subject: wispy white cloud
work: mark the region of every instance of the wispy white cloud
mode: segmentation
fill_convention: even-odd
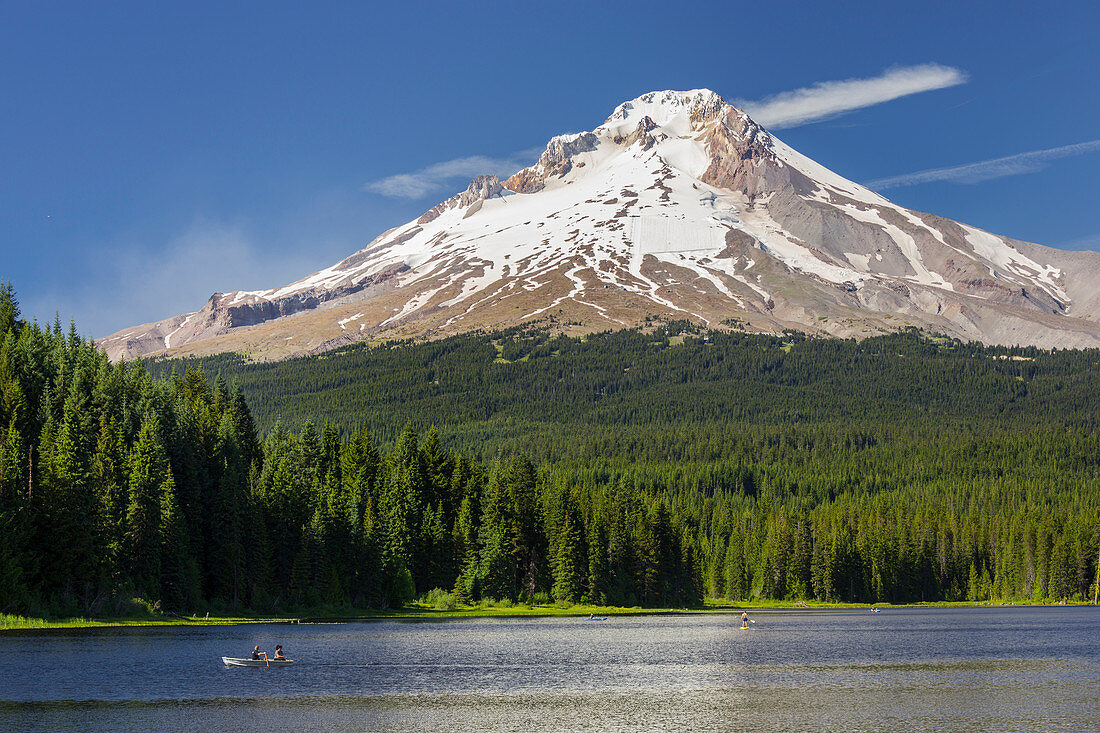
[[[776,94],[757,101],[738,100],[733,103],[743,109],[756,121],[765,127],[776,129],[790,128],[830,118],[850,111],[875,105],[912,94],[954,86],[966,82],[967,76],[962,70],[932,63],[891,69],[876,77],[820,82],[812,86]]]
[[[871,189],[882,190],[939,181],[967,184],[973,184],[997,178],[1035,172],[1044,168],[1049,161],[1070,157],[1100,150],[1100,140],[1086,142],[1027,152],[968,164],[932,169],[873,180],[865,183]]]
[[[937,64],[926,64],[888,70],[879,77],[821,82],[811,87],[780,93],[757,101],[735,100],[734,104],[744,109],[760,124],[775,129],[789,128],[834,117],[843,113],[916,93],[957,85],[966,81],[966,74],[958,69]],[[478,155],[457,158],[434,164],[413,172],[397,174],[366,183],[363,189],[384,196],[396,198],[419,199],[438,193],[458,179],[493,173],[504,178],[531,163],[542,150],[535,148],[518,152],[503,158]]]
[[[504,178],[531,163],[541,152],[541,147],[518,152],[504,158],[497,158],[479,155],[458,158],[434,164],[414,172],[398,174],[367,183],[364,188],[369,191],[389,197],[419,199],[440,191],[456,179],[491,174]]]
[[[56,308],[64,321],[75,317],[82,333],[102,337],[120,328],[196,310],[212,292],[245,289],[261,289],[288,283],[329,263],[318,263],[318,255],[303,247],[298,254],[282,252],[276,257],[243,226],[227,222],[198,221],[169,241],[155,254],[144,247],[121,243],[103,247],[103,255],[92,265],[83,284],[60,291],[50,290],[37,292],[28,299],[26,311],[42,320],[52,320]]]

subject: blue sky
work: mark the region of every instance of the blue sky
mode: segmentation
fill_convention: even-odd
[[[464,186],[472,171],[527,163],[552,134],[594,128],[620,102],[655,89],[711,88],[729,99],[755,105],[788,144],[850,179],[875,183],[901,205],[954,218],[995,232],[1064,248],[1099,250],[1100,98],[1100,11],[1095,3],[872,3],[409,3],[0,3],[0,277],[15,282],[27,317],[75,319],[81,332],[94,336],[198,308],[213,291],[275,287],[328,265]]]

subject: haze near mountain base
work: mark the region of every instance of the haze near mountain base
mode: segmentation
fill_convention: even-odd
[[[1077,347],[1100,347],[1100,254],[1059,250],[1009,239],[934,215],[910,211],[834,173],[785,145],[711,90],[652,92],[622,104],[594,131],[554,137],[536,163],[502,182],[495,176],[477,176],[466,189],[329,268],[279,289],[215,293],[198,311],[123,330],[97,342],[114,359],[166,352],[182,355],[235,351],[263,359],[321,351],[363,339],[435,336],[542,320],[574,333],[638,326],[651,318],[690,319],[708,327],[773,332],[792,330],[856,338],[913,326],[989,344]]]

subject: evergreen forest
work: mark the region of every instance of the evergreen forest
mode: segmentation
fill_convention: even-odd
[[[572,338],[537,327],[424,341],[360,344],[318,356],[263,364],[233,354],[194,360],[111,362],[76,330],[24,321],[10,283],[0,287],[0,613],[118,615],[139,605],[172,613],[248,611],[262,614],[394,607],[440,588],[460,604],[483,600],[693,607],[707,599],[908,602],[947,600],[1062,601],[1096,598],[1100,552],[1100,352],[984,347],[908,331],[858,341],[701,330],[688,323],[654,323],[648,328]]]

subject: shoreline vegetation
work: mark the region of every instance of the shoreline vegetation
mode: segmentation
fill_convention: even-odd
[[[1063,602],[1023,600],[939,601],[908,603],[850,603],[846,602],[758,600],[734,603],[721,599],[708,599],[704,606],[691,608],[663,608],[553,604],[495,603],[486,601],[476,604],[441,607],[422,600],[397,608],[383,610],[345,609],[314,609],[301,614],[216,616],[153,614],[129,617],[63,618],[39,618],[0,613],[0,633],[11,631],[135,627],[194,626],[198,627],[265,623],[314,624],[352,623],[380,620],[440,620],[460,618],[518,618],[663,615],[719,613],[734,613],[744,610],[757,612],[842,611],[902,609],[1085,606],[1094,605],[1091,601],[1067,601]]]
[[[755,600],[749,607],[784,607],[771,598],[858,604],[1015,599],[1037,602],[1096,600],[1100,587],[1100,352],[990,349],[908,331],[853,341],[703,331],[686,321],[574,339],[532,328],[321,356],[258,384],[220,362],[176,363],[158,376],[139,361],[114,364],[77,330],[22,321],[11,287],[0,280],[0,613],[12,615],[7,625],[181,623],[194,614],[249,620],[584,614],[588,609],[706,609],[706,599]],[[311,402],[298,388],[327,395]]]

